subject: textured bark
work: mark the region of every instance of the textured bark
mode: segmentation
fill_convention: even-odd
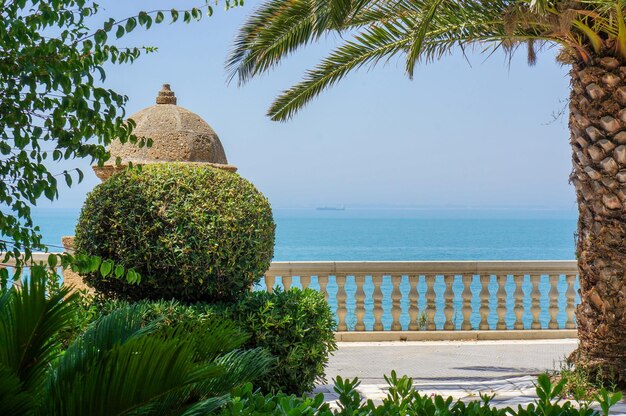
[[[570,178],[576,190],[579,212],[577,243],[577,253],[581,286],[581,302],[576,312],[580,345],[577,351],[571,357],[578,365],[612,379],[622,385],[626,386],[626,65],[622,66],[615,58],[601,58],[595,65],[574,64],[571,73],[572,87],[570,107],[571,144],[573,152],[573,171]]]

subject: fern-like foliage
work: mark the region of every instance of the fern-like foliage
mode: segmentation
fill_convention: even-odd
[[[396,56],[403,57],[406,74],[412,78],[416,64],[435,60],[454,52],[464,53],[467,48],[476,47],[488,55],[501,48],[511,55],[521,44],[527,47],[529,64],[536,61],[536,50],[546,45],[562,46],[561,61],[574,61],[589,64],[599,57],[612,56],[626,62],[626,23],[624,19],[624,2],[620,0],[409,0],[268,0],[259,7],[245,23],[239,32],[226,65],[230,74],[242,83],[274,67],[293,52],[329,33],[338,33],[346,40],[314,68],[306,72],[302,81],[282,93],[269,108],[268,115],[275,120],[287,120],[325,89],[333,85],[352,71],[364,66],[371,66]]]
[[[95,322],[64,351],[58,335],[72,324],[78,297],[65,289],[48,294],[44,280],[32,276],[23,286],[4,290],[0,296],[0,415],[38,414],[43,415],[185,415],[206,414],[222,406],[228,398],[230,391],[265,374],[274,359],[264,350],[239,350],[247,338],[232,323],[211,321],[192,326],[164,327],[155,321],[145,324],[143,306],[125,306]]]

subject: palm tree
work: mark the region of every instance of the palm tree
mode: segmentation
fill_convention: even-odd
[[[161,325],[156,321],[144,324],[145,307],[125,306],[96,321],[64,351],[61,336],[74,321],[73,317],[77,310],[77,294],[64,287],[50,294],[44,280],[32,277],[23,286],[0,291],[0,415],[131,415],[138,414],[206,415],[225,404],[231,390],[264,374],[274,361],[269,354],[261,350],[238,350],[247,339],[232,323],[224,321],[172,327]]]
[[[559,45],[558,61],[571,66],[570,122],[573,169],[570,179],[576,190],[579,209],[579,215],[576,251],[580,270],[582,303],[577,310],[579,347],[573,358],[588,369],[614,375],[622,385],[626,385],[626,172],[626,107],[626,59],[626,27],[623,0],[268,0],[257,9],[240,30],[227,66],[233,76],[243,83],[275,66],[294,51],[329,33],[340,33],[345,41],[305,75],[302,81],[282,93],[270,107],[268,114],[274,120],[286,121],[317,95],[340,80],[349,72],[363,66],[371,66],[395,56],[404,57],[406,74],[412,77],[416,63],[434,61],[449,53],[464,53],[465,48],[479,46],[487,55],[500,48],[510,55],[525,45],[530,65],[535,62],[537,50],[547,45]]]

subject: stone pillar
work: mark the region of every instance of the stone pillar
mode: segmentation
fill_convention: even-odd
[[[63,272],[63,284],[71,286],[76,290],[84,290],[93,293],[93,290],[87,286],[80,275],[70,269],[64,269]],[[74,236],[65,236],[61,238],[63,246],[66,252],[73,253],[74,240]]]

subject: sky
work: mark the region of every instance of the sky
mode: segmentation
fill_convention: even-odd
[[[435,63],[418,66],[412,81],[405,77],[402,60],[391,60],[387,65],[356,71],[320,96],[287,123],[272,122],[265,114],[271,102],[280,92],[300,80],[304,72],[343,40],[334,34],[288,57],[281,66],[241,87],[229,82],[224,65],[237,30],[260,2],[248,1],[243,7],[226,11],[218,5],[214,14],[199,22],[157,25],[148,31],[137,29],[122,40],[125,46],[157,46],[159,52],[143,56],[132,65],[108,66],[105,86],[128,96],[127,115],[152,105],[162,83],[170,83],[180,105],[202,116],[219,135],[230,163],[268,197],[274,208],[310,208],[322,205],[344,205],[348,208],[515,209],[575,210],[575,195],[567,179],[572,168],[566,116],[554,117],[566,107],[569,86],[568,69],[555,62],[556,49],[541,52],[536,67],[527,66],[524,51],[509,61],[499,52],[487,59],[477,51],[469,52],[470,65],[460,54],[448,56]],[[100,18],[123,18],[147,9],[202,6],[203,0],[167,1],[103,1]],[[53,207],[80,207],[86,195],[99,182],[85,161],[74,161],[49,168],[55,171],[78,165],[86,172],[83,184],[62,190]]]

